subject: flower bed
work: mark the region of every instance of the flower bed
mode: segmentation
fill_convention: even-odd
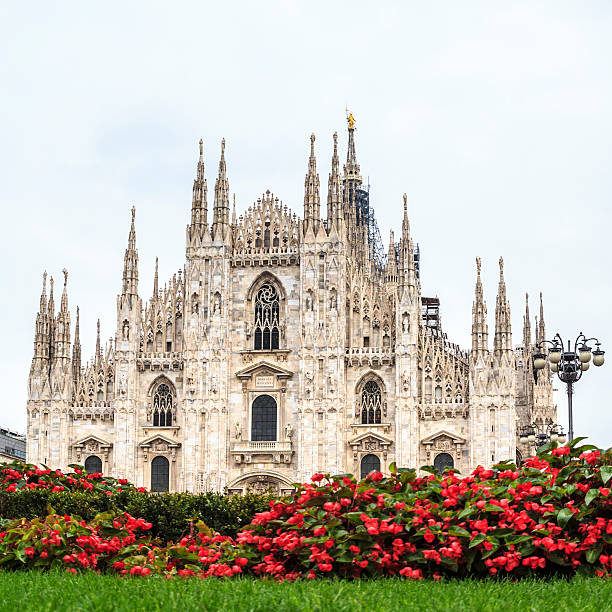
[[[604,453],[591,446],[577,446],[578,439],[569,447],[547,446],[517,469],[512,463],[500,464],[493,469],[479,468],[465,478],[451,472],[418,477],[414,471],[390,468],[391,474],[373,473],[360,482],[350,475],[331,476],[315,473],[310,484],[300,485],[292,497],[270,502],[270,510],[256,515],[251,524],[234,539],[213,533],[202,523],[193,523],[190,534],[176,543],[161,546],[139,530],[147,530],[151,525],[126,515],[102,514],[88,525],[75,517],[48,516],[45,520],[15,521],[0,532],[0,563],[12,568],[65,566],[70,570],[93,569],[137,575],[160,574],[170,576],[232,576],[244,574],[287,580],[333,576],[352,578],[396,575],[412,579],[493,575],[516,576],[583,573],[609,577],[612,566],[612,498],[609,487],[612,476],[611,452]]]

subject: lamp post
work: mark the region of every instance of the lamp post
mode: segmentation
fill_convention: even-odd
[[[535,445],[536,449],[539,448],[550,441],[555,442],[565,443],[566,439],[562,426],[551,422],[541,426],[536,423],[521,427],[519,438],[522,443],[530,443]]]
[[[552,340],[543,340],[536,345],[537,352],[533,354],[533,365],[536,370],[542,370],[546,365],[547,356],[552,372],[557,374],[560,380],[566,384],[568,400],[568,413],[569,421],[568,442],[572,441],[574,436],[573,425],[573,413],[572,398],[574,385],[590,367],[591,356],[595,366],[600,368],[604,363],[604,351],[600,349],[601,342],[595,338],[588,338],[581,332],[576,339],[572,348],[570,340],[567,341],[567,349],[565,349],[565,342],[558,333]],[[543,352],[544,344],[551,345],[547,355]],[[587,343],[594,342],[596,347],[594,351]]]

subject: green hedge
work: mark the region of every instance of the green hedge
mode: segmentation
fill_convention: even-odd
[[[45,489],[36,489],[11,492],[0,491],[0,519],[31,518],[44,517],[50,505],[57,514],[75,514],[90,522],[99,512],[110,510],[127,512],[131,515],[154,524],[150,534],[164,542],[177,541],[189,530],[189,519],[198,519],[220,534],[234,537],[239,529],[250,522],[256,513],[268,510],[269,495],[248,494],[244,496],[209,493],[202,494],[178,493],[153,494],[125,491],[109,496],[104,493],[91,491],[55,492]]]

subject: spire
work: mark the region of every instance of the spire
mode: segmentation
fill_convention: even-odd
[[[403,195],[403,210],[402,233],[402,237],[406,240],[410,238],[410,227],[407,210],[407,195],[405,192]]]
[[[529,305],[529,297],[527,292],[525,295],[526,307],[524,319],[523,332],[523,338],[524,354],[529,356],[531,348],[531,327]]]
[[[540,299],[540,309],[539,326],[537,332],[538,337],[537,340],[539,342],[543,342],[546,337],[545,322],[544,317],[543,300],[542,291],[539,295]]]
[[[68,272],[64,267],[63,271],[64,277],[64,282],[63,291],[61,299],[60,310],[62,312],[67,312],[68,310],[67,284]]]
[[[315,134],[310,135],[311,144],[310,155],[308,163],[308,170],[305,179],[304,212],[304,231],[311,226],[316,233],[320,219],[320,186],[319,175],[317,174],[316,161],[314,150]]]
[[[233,200],[232,217],[232,225],[236,227],[237,222],[236,203],[236,195],[234,192],[233,196]]]
[[[197,171],[193,186],[192,205],[190,232],[201,234],[203,228],[207,223],[207,185],[205,177],[205,170],[203,156],[203,142],[201,138],[199,141],[199,160],[197,166]]]
[[[43,277],[43,285],[40,300],[40,307],[36,317],[35,330],[33,367],[37,363],[41,366],[43,360],[46,360],[49,354],[49,324],[46,288],[47,274],[45,270]]]
[[[328,182],[327,217],[329,227],[333,221],[339,222],[343,218],[342,203],[342,185],[340,177],[338,149],[338,136],[336,131],[333,135],[334,149],[332,159],[332,167]]]
[[[362,182],[359,172],[360,170],[356,158],[354,137],[355,127],[355,120],[351,112],[347,115],[348,129],[348,139],[347,160],[344,169],[343,183],[344,187],[344,212],[347,217],[349,232],[354,232],[357,223],[356,216],[356,191]]]
[[[397,282],[397,271],[396,254],[394,238],[394,234],[393,230],[390,230],[390,235],[388,255],[386,273],[386,282]]]
[[[354,136],[355,128],[355,120],[351,112],[347,115],[348,129],[348,137],[347,160],[345,167],[345,175],[351,173],[358,177],[359,174],[359,166],[357,163],[356,157]]]
[[[512,342],[510,314],[510,309],[506,294],[506,288],[504,276],[503,257],[499,258],[500,276],[496,303],[494,348],[495,356],[499,358],[503,353],[512,350]]]
[[[72,354],[72,374],[75,387],[77,384],[80,376],[81,368],[81,355],[80,332],[80,311],[77,305],[76,314],[75,333]]]
[[[229,220],[229,183],[227,177],[225,154],[225,139],[221,140],[221,155],[219,165],[219,170],[215,185],[215,196],[213,216],[213,235],[216,239],[220,231],[219,237],[223,239]]]
[[[473,315],[472,330],[472,353],[474,358],[488,353],[488,338],[487,309],[483,294],[483,288],[481,278],[481,259],[476,257],[477,277],[475,291],[475,298],[472,311]]]
[[[156,300],[158,296],[159,291],[158,286],[158,257],[156,257],[155,264],[154,280],[153,291],[153,299]]]
[[[100,363],[100,362],[102,358],[101,346],[100,331],[100,320],[98,317],[97,324],[97,337],[96,341],[95,360],[96,364]]]
[[[131,298],[137,296],[138,292],[138,253],[136,247],[135,216],[136,208],[133,206],[131,210],[131,224],[128,241],[128,246],[125,252],[124,261],[122,296],[128,296],[131,304]]]
[[[40,299],[40,313],[46,312],[47,308],[46,284],[47,280],[47,274],[46,270],[43,274],[43,286]]]
[[[48,315],[51,319],[54,318],[54,298],[53,294],[54,286],[54,280],[52,276],[50,278],[50,292],[47,310]]]

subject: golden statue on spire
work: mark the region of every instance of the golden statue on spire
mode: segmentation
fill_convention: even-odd
[[[348,126],[349,130],[354,130],[355,128],[355,119],[352,113],[348,111],[348,107],[346,107],[345,110],[347,113],[347,118]]]

